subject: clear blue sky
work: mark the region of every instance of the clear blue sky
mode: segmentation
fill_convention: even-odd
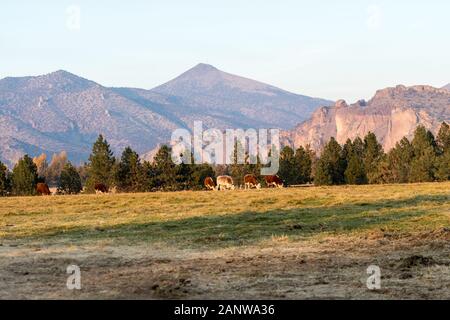
[[[413,0],[382,0],[264,1],[211,0],[147,1],[82,0],[64,1],[47,0],[33,1],[2,1],[0,8],[0,77],[44,74],[61,68],[109,86],[130,86],[151,88],[167,81],[200,62],[212,64],[222,70],[262,81],[298,93],[333,99],[344,98],[350,101],[371,97],[377,89],[398,84],[427,84],[442,86],[450,82],[450,0],[417,1]],[[73,9],[67,9],[74,5],[80,9],[80,23],[78,29]]]

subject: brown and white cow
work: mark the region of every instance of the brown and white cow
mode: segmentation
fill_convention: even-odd
[[[255,188],[259,190],[260,188],[261,190],[261,185],[257,180],[255,176],[251,174],[249,174],[244,177],[244,181],[245,189],[251,189]]]
[[[43,183],[38,183],[36,186],[36,191],[38,195],[44,196],[48,196],[52,194],[47,184]]]
[[[109,191],[109,187],[102,183],[96,183],[94,187],[96,193],[99,194],[108,193]]]
[[[267,187],[282,188],[283,188],[283,184],[284,184],[282,180],[281,180],[279,176],[275,175],[271,176],[265,176],[265,180]]]
[[[214,178],[208,177],[207,177],[204,182],[204,184],[207,190],[216,190],[216,185],[213,179]]]
[[[235,190],[234,182],[231,176],[219,176],[217,179],[217,190]]]

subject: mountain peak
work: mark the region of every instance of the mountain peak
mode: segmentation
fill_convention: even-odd
[[[42,76],[41,77],[49,79],[56,79],[58,80],[63,79],[80,80],[84,80],[88,81],[88,80],[62,69],[47,74]]]
[[[203,63],[199,63],[194,67],[190,70],[207,71],[220,71],[217,68],[212,65]]]
[[[45,86],[49,85],[54,88],[58,88],[66,90],[83,90],[96,85],[100,86],[94,82],[64,70],[58,70],[48,74],[34,78],[35,83]]]
[[[64,70],[58,70],[53,72],[45,74],[33,76],[28,76],[12,77],[14,76],[4,78],[3,80],[14,81],[30,81],[51,80],[72,79],[86,80],[76,75]]]
[[[75,77],[79,78],[80,77],[72,73],[62,69],[58,70],[57,70],[46,75],[50,76],[54,76],[71,77]]]
[[[262,91],[267,92],[276,89],[276,91],[281,91],[281,90],[260,82],[225,72],[211,65],[203,63],[200,63],[182,74],[176,78],[152,90],[158,93],[171,94],[175,92],[181,93],[184,95],[197,94],[204,95],[207,90],[218,90],[222,92],[229,89],[234,89],[247,92],[251,92]]]
[[[186,94],[209,89],[219,84],[226,82],[227,74],[209,64],[201,63],[183,73],[174,79],[158,87],[153,89],[154,92],[172,95],[175,91],[182,91]]]
[[[32,90],[42,90],[46,91],[58,88],[61,90],[82,90],[95,85],[95,83],[64,70],[57,70],[57,71],[42,75],[35,76],[15,77],[8,77],[0,81],[0,90],[23,90],[28,92],[29,95]]]
[[[188,79],[194,78],[215,77],[221,76],[219,75],[224,73],[212,65],[211,65],[203,63],[200,63],[188,70],[182,74],[177,78],[190,78]]]
[[[73,75],[73,74],[65,70],[61,69],[50,73],[48,74],[61,75]]]
[[[447,85],[442,88],[448,90],[449,90],[450,92],[450,83],[448,84]]]

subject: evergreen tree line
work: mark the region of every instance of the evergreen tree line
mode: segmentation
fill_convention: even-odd
[[[443,123],[436,138],[432,133],[422,126],[417,127],[411,142],[405,137],[391,150],[387,153],[384,152],[374,133],[370,133],[363,139],[357,138],[353,141],[349,140],[341,147],[333,137],[325,147],[321,156],[315,164],[314,181],[316,185],[332,185],[349,184],[353,185],[366,184],[407,183],[442,181],[450,180],[450,130],[448,124]]]
[[[171,157],[171,149],[167,146],[162,146],[151,162],[141,160],[137,152],[128,147],[124,150],[120,158],[116,159],[106,139],[101,134],[94,144],[88,162],[78,168],[67,160],[67,154],[63,152],[54,156],[48,165],[45,154],[33,159],[26,155],[20,159],[11,172],[0,161],[0,196],[13,195],[35,195],[37,185],[40,181],[56,188],[60,194],[77,194],[83,190],[88,193],[94,192],[94,186],[99,183],[116,188],[118,192],[136,192],[202,190],[205,178],[221,175],[231,175],[237,185],[243,185],[244,175],[253,174],[261,181],[260,171],[262,166],[257,160],[255,164],[249,164],[250,156],[246,153],[246,164],[240,165],[237,160],[238,144],[236,148],[232,165],[211,166],[207,164],[202,165],[174,164]],[[385,153],[375,134],[370,133],[363,139],[349,140],[342,146],[333,137],[325,146],[319,158],[309,147],[301,147],[294,151],[291,147],[284,147],[280,153],[280,166],[279,175],[286,185],[299,185],[313,183],[317,185],[349,185],[445,181],[450,180],[450,130],[448,124],[443,123],[436,137],[422,125],[417,128],[411,141],[404,137],[390,152]]]
[[[27,196],[36,194],[36,188],[38,183],[55,183],[58,188],[58,192],[65,194],[76,194],[81,192],[82,188],[82,182],[79,169],[66,160],[58,165],[62,165],[58,169],[54,168],[47,172],[41,172],[36,160],[31,158],[27,154],[19,160],[11,173],[4,164],[0,162],[0,196],[14,195],[15,196]],[[54,159],[60,156],[55,154]],[[42,159],[41,155],[39,158]]]
[[[65,151],[53,156],[51,163],[47,164],[47,159],[45,154],[33,159],[26,155],[18,161],[11,173],[4,164],[0,162],[0,196],[12,195],[17,196],[35,195],[37,183],[46,183],[51,187],[57,187],[58,194],[77,194],[83,191],[87,193],[94,193],[95,184],[104,184],[111,189],[115,188],[119,192],[131,193],[138,192],[165,191],[198,190],[202,189],[204,181],[207,177],[216,175],[211,165],[175,165],[172,160],[172,150],[167,146],[161,147],[151,163],[147,161],[142,161],[137,153],[129,147],[125,149],[119,159],[115,158],[106,139],[101,134],[93,146],[89,161],[80,167],[76,167],[68,160]]]

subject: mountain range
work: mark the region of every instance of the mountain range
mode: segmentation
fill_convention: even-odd
[[[125,147],[130,146],[145,158],[150,158],[158,145],[169,142],[172,131],[178,128],[192,128],[194,121],[203,121],[205,128],[279,128],[283,130],[281,143],[295,147],[309,145],[319,153],[324,144],[333,136],[342,144],[349,138],[364,137],[370,130],[376,134],[387,151],[404,136],[411,138],[416,127],[421,124],[436,133],[443,121],[450,122],[450,84],[442,88],[427,86],[400,86],[379,90],[370,101],[361,100],[349,106],[343,99],[336,102],[290,93],[276,87],[221,71],[211,65],[199,64],[176,78],[151,90],[132,88],[109,88],[65,71],[59,71],[36,77],[5,78],[0,81],[0,160],[10,167],[25,153],[35,156],[44,152],[49,156],[65,149],[70,159],[77,164],[87,160],[93,143],[99,134],[104,134],[117,156]]]
[[[0,79],[0,160],[11,167],[24,153],[35,155],[43,153],[50,155],[65,150],[71,160],[77,163],[87,160],[93,143],[99,134],[104,134],[116,154],[120,153],[125,146],[130,146],[142,155],[149,152],[159,144],[169,141],[172,131],[178,128],[192,128],[194,121],[203,121],[205,128],[273,128],[290,129],[300,122],[308,119],[319,106],[326,105],[331,101],[291,93],[266,84],[220,71],[211,65],[199,64],[171,81],[151,90],[132,88],[109,88],[65,71],[59,71],[40,76],[15,78],[11,77]]]

